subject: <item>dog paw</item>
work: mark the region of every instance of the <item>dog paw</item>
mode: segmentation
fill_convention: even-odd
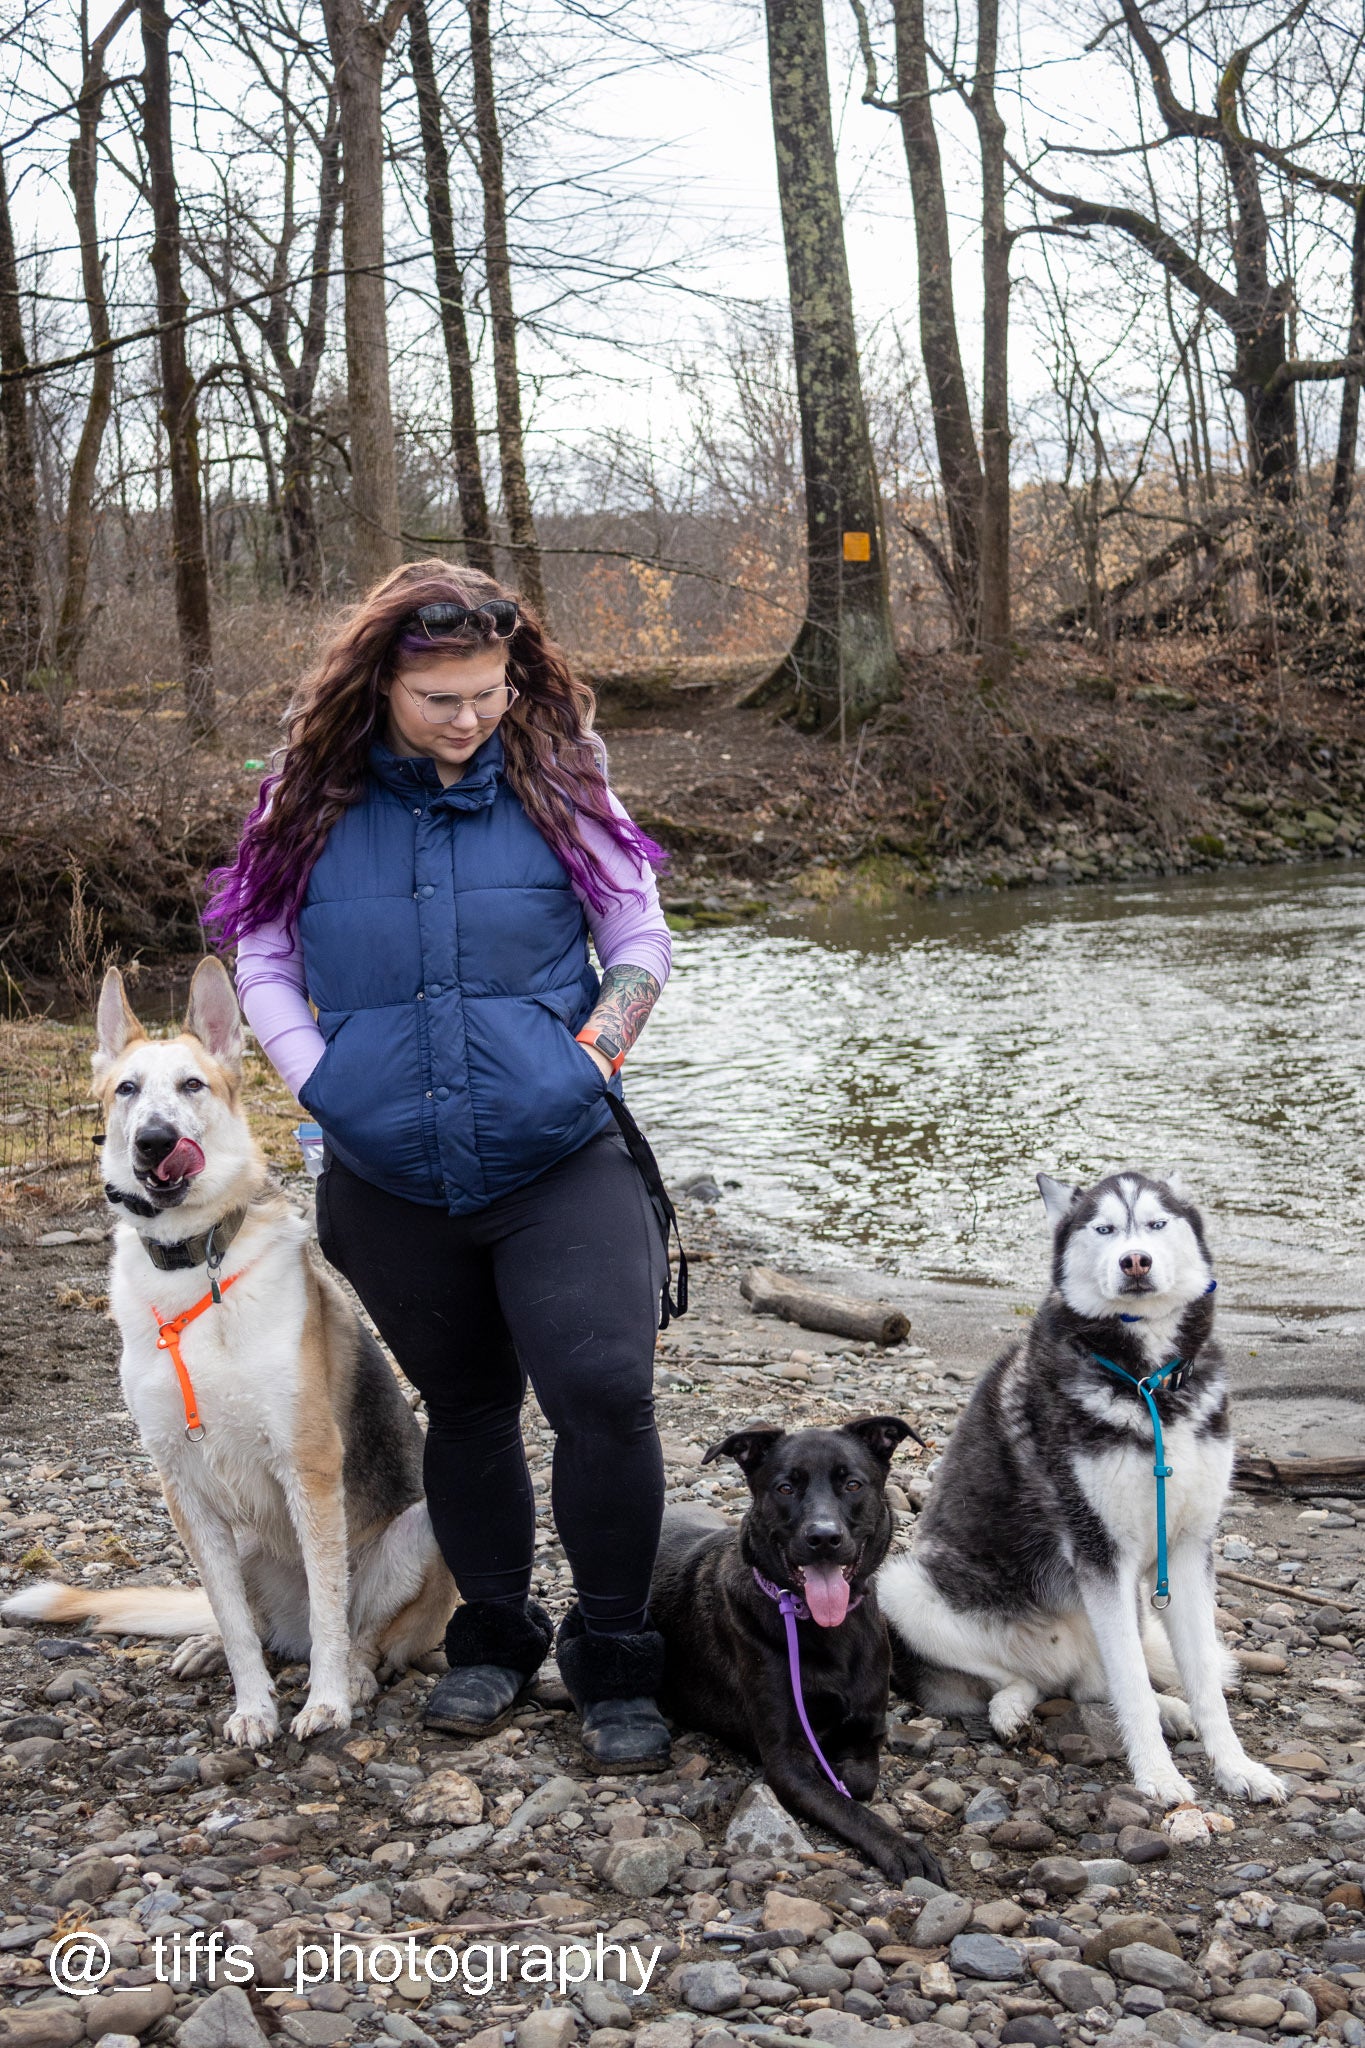
[[[1010,1741],[1020,1733],[1030,1720],[1038,1695],[1035,1687],[1029,1685],[1020,1687],[1005,1687],[992,1696],[988,1711],[990,1725],[995,1735],[1002,1741]]]
[[[196,1678],[210,1675],[224,1668],[226,1663],[221,1637],[215,1633],[204,1633],[186,1638],[177,1648],[169,1660],[167,1668],[170,1674],[178,1678]]]
[[[1186,1702],[1173,1695],[1158,1693],[1156,1696],[1163,1733],[1171,1740],[1193,1739],[1198,1733],[1194,1718]]]
[[[352,1660],[348,1673],[351,1704],[353,1708],[366,1705],[377,1697],[380,1689],[379,1682],[375,1672],[368,1663],[360,1659]]]
[[[331,1700],[310,1698],[294,1718],[290,1730],[291,1736],[303,1740],[330,1730],[349,1730],[351,1722],[351,1709],[349,1700],[340,1702]]]
[[[1148,1773],[1136,1773],[1134,1781],[1137,1789],[1143,1796],[1158,1802],[1166,1809],[1196,1801],[1195,1789],[1181,1774],[1172,1770]]]
[[[1267,1767],[1244,1756],[1235,1762],[1215,1767],[1214,1775],[1219,1786],[1232,1798],[1263,1802],[1281,1803],[1288,1797],[1288,1789],[1283,1780]]]
[[[269,1746],[278,1733],[278,1716],[273,1705],[268,1703],[262,1707],[254,1709],[239,1709],[230,1716],[224,1726],[223,1732],[225,1740],[239,1747],[257,1749]]]

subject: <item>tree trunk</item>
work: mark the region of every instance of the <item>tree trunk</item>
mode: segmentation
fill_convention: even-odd
[[[526,473],[515,319],[507,229],[502,147],[494,89],[489,0],[468,0],[475,118],[485,223],[485,262],[493,340],[493,357],[502,494],[509,534],[515,581],[522,595],[544,618],[546,605],[540,554]]]
[[[297,364],[290,357],[288,307],[283,295],[272,304],[265,330],[286,397],[287,409],[281,464],[280,505],[286,589],[307,599],[320,595],[326,578],[313,483],[314,464],[313,399],[326,338],[331,259],[341,195],[340,135],[336,96],[333,92],[320,149],[318,207],[311,257],[312,277]]]
[[[1348,375],[1343,384],[1338,436],[1328,507],[1328,612],[1335,624],[1345,624],[1351,616],[1349,573],[1346,545],[1346,528],[1354,493],[1361,377]],[[1346,350],[1347,357],[1365,356],[1365,186],[1356,198],[1352,250],[1352,310]]]
[[[345,277],[345,326],[349,439],[351,459],[351,575],[357,590],[366,590],[397,566],[401,558],[396,449],[390,391],[385,264],[382,96],[383,67],[390,39],[405,10],[392,4],[383,20],[372,18],[364,0],[321,0],[335,76],[344,184],[342,242]]]
[[[74,675],[86,626],[85,602],[94,533],[93,507],[103,440],[111,408],[114,385],[113,356],[96,356],[93,363],[89,401],[69,479],[65,528],[65,571],[56,632],[55,658],[58,668]],[[111,333],[99,242],[96,203],[98,152],[97,136],[108,82],[103,61],[111,39],[137,9],[137,0],[124,0],[89,49],[77,108],[78,131],[69,151],[68,168],[80,252],[83,287],[92,348],[106,347]]]
[[[998,686],[1008,679],[1011,655],[1010,522],[1010,445],[1008,371],[1010,237],[1005,222],[1005,126],[996,106],[995,87],[998,41],[998,0],[978,0],[977,57],[970,105],[977,126],[982,175],[983,293],[983,371],[981,417],[982,481],[980,536],[980,600],[976,641],[985,675]]]
[[[955,318],[951,241],[940,152],[931,104],[923,0],[894,0],[898,109],[909,174],[915,222],[921,352],[929,388],[939,466],[947,512],[950,548],[950,595],[954,606],[959,646],[974,647],[977,627],[982,477]]]
[[[28,405],[27,356],[5,166],[0,156],[0,366],[7,376],[0,388],[0,528],[0,678],[11,688],[23,688],[41,662],[43,631],[38,575],[38,525],[36,465]]]
[[[496,572],[477,432],[472,361],[465,315],[463,280],[455,249],[448,155],[443,132],[442,109],[425,0],[412,0],[409,12],[410,59],[417,97],[424,158],[427,211],[451,394],[451,438],[465,556],[471,566],[491,577]]]
[[[795,687],[797,723],[809,731],[865,716],[900,690],[887,590],[881,509],[861,386],[829,104],[825,35],[821,0],[766,0],[771,105],[790,296],[807,515],[807,594],[805,620],[776,679]]]
[[[195,383],[189,369],[183,317],[188,307],[181,279],[179,210],[173,160],[168,18],[163,0],[140,0],[144,56],[143,136],[154,225],[150,262],[156,281],[161,385],[161,416],[166,431],[171,488],[172,556],[176,608],[184,678],[187,724],[201,736],[212,730],[214,709],[209,582],[205,545]]]

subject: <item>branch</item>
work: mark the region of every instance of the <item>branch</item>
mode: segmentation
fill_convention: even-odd
[[[1365,356],[1356,355],[1330,359],[1303,359],[1287,362],[1279,366],[1264,387],[1269,395],[1293,383],[1313,381],[1331,381],[1365,377]]]
[[[1047,186],[1011,156],[1011,167],[1028,187],[1050,203],[1063,209],[1064,219],[1057,225],[1080,228],[1094,226],[1116,228],[1148,251],[1186,291],[1232,326],[1239,312],[1238,297],[1216,281],[1178,242],[1156,223],[1130,208],[1094,203]]]
[[[157,338],[173,330],[192,326],[285,294],[297,287],[320,278],[343,277],[350,274],[345,266],[305,272],[292,279],[208,308],[182,314],[169,321],[153,323],[110,339],[102,344],[18,369],[0,372],[0,385],[42,377],[98,359],[126,347]]]

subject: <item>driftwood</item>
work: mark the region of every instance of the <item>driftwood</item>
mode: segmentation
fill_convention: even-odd
[[[885,1345],[899,1343],[910,1333],[910,1321],[901,1311],[848,1296],[819,1289],[765,1267],[755,1266],[748,1268],[741,1282],[741,1292],[757,1313],[774,1315],[807,1329]]]
[[[1282,1458],[1238,1454],[1232,1483],[1240,1490],[1255,1493],[1286,1492],[1293,1495],[1365,1494],[1365,1456]]]
[[[1343,1592],[1330,1595],[1295,1586],[1291,1583],[1278,1584],[1219,1564],[1215,1569],[1218,1580],[1227,1580],[1273,1594],[1287,1602],[1329,1607],[1342,1611],[1350,1611],[1352,1604],[1349,1594]]]

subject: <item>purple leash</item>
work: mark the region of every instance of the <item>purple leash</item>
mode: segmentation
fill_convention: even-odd
[[[762,1592],[777,1603],[785,1625],[792,1690],[799,1720],[807,1741],[822,1770],[838,1792],[848,1800],[852,1796],[827,1761],[811,1727],[805,1706],[800,1671],[797,1619],[810,1619],[809,1606],[798,1595],[767,1580],[755,1566],[752,1576]],[[862,1594],[850,1600],[850,1610],[861,1602]]]

